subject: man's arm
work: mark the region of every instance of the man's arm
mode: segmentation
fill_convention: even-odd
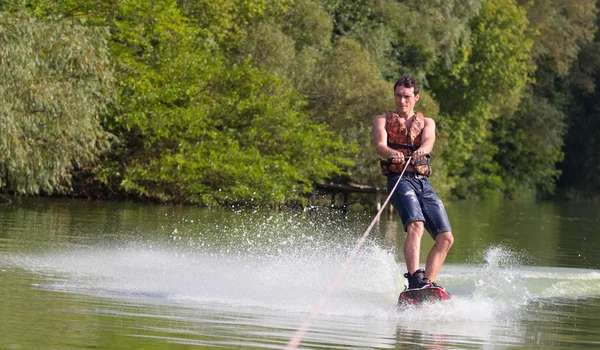
[[[374,120],[373,125],[373,138],[375,147],[377,154],[380,158],[385,160],[391,158],[395,162],[404,163],[404,158],[401,152],[392,149],[387,146],[387,133],[385,129],[386,119],[386,114],[377,116]]]
[[[435,123],[433,119],[429,118],[424,118],[424,124],[425,122],[424,128],[422,132],[421,139],[421,145],[413,154],[416,160],[421,160],[425,158],[424,155],[429,154],[432,150],[434,146],[435,142]]]

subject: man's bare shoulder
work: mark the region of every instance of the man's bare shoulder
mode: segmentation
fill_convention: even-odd
[[[383,114],[378,115],[374,118],[373,123],[377,125],[383,122],[385,122],[386,118],[386,114],[385,113]]]
[[[425,126],[431,125],[431,126],[435,127],[435,122],[432,118],[426,117],[424,117],[424,120]]]

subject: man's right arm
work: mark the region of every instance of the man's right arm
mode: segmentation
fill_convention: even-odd
[[[387,146],[387,133],[385,129],[386,119],[385,114],[376,117],[373,122],[373,138],[375,147],[377,154],[380,158],[385,160],[391,158],[395,162],[404,163],[404,158],[401,152],[392,149]]]

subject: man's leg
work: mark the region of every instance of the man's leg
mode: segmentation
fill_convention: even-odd
[[[426,282],[434,282],[437,277],[446,258],[447,254],[449,250],[453,244],[454,240],[453,236],[451,232],[444,232],[439,234],[435,238],[435,242],[431,250],[428,255],[426,263],[425,276],[430,280]],[[405,256],[406,254],[406,246],[405,248]],[[418,256],[417,261],[418,263]],[[408,242],[408,236],[407,239]]]
[[[423,235],[424,229],[424,225],[422,221],[414,221],[407,225],[407,235],[404,246],[404,254],[405,260],[407,267],[408,272],[412,275],[419,267],[420,249],[421,240]]]

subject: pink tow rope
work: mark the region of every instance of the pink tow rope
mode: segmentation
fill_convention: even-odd
[[[341,280],[343,275],[370,233],[390,200],[392,195],[396,189],[406,170],[412,156],[408,156],[406,162],[406,164],[400,176],[384,203],[363,235],[359,240],[344,263],[342,267],[325,291],[314,305],[310,313],[289,341],[285,349],[296,349],[300,344],[305,334],[310,327],[312,320],[320,311],[322,307],[330,296],[333,291],[338,285]]]

